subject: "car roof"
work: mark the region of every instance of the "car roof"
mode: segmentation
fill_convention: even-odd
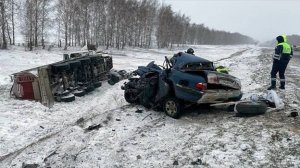
[[[174,55],[175,58],[176,56],[176,60],[174,65],[172,66],[175,68],[180,68],[185,65],[189,63],[212,63],[212,61],[207,60],[198,56],[193,55],[186,53],[181,52],[179,53]]]

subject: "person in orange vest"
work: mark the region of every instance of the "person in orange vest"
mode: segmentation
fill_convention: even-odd
[[[273,56],[273,64],[271,72],[271,86],[267,88],[269,89],[267,90],[276,89],[276,77],[277,73],[279,73],[280,81],[280,89],[285,89],[285,71],[289,62],[293,55],[293,52],[291,46],[288,44],[286,35],[281,35],[276,38],[276,39],[278,43],[275,49],[275,53]]]

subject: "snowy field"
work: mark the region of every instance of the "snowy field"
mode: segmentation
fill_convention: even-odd
[[[262,167],[300,167],[300,119],[287,116],[288,112],[294,110],[299,111],[299,81],[300,77],[299,58],[293,58],[287,70],[287,76],[288,80],[285,100],[286,106],[284,110],[272,112],[259,116],[244,118],[236,118],[234,113],[221,110],[202,107],[195,109],[186,109],[186,113],[178,120],[168,117],[162,112],[153,111],[142,107],[129,105],[123,97],[123,92],[120,88],[124,81],[110,87],[105,81],[102,86],[91,93],[70,103],[56,103],[53,108],[48,109],[38,102],[17,100],[9,97],[9,91],[12,84],[9,75],[19,71],[62,60],[62,55],[64,51],[56,49],[50,52],[41,50],[29,52],[20,47],[15,47],[9,50],[0,50],[0,167],[13,167],[20,168],[23,164],[37,164],[41,167],[153,167]],[[241,46],[193,46],[195,54],[221,65],[228,66],[231,74],[241,79],[243,90],[245,98],[253,93],[263,94],[269,82],[269,75],[271,67],[271,49],[243,45]],[[184,47],[171,50],[163,49],[140,49],[128,48],[124,50],[107,50],[113,57],[114,69],[123,69],[131,71],[154,60],[159,64],[163,64],[164,56],[171,56],[176,53],[188,49]],[[87,131],[88,127],[95,124],[100,126],[97,130]],[[137,109],[142,109],[143,113],[136,113]]]

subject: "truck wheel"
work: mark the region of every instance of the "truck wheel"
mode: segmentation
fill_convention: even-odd
[[[75,90],[73,93],[75,96],[80,97],[84,96],[85,95],[85,91],[83,90]]]
[[[130,90],[125,90],[124,93],[124,97],[126,101],[127,102],[131,104],[137,103],[137,95],[133,92]]]
[[[163,107],[165,113],[169,116],[173,118],[178,119],[180,117],[182,106],[181,102],[177,99],[173,97],[171,97],[167,98],[164,102]]]
[[[95,90],[95,87],[93,86],[87,86],[85,90],[86,94],[87,93],[91,92]]]
[[[98,81],[100,82],[95,82],[94,85],[95,88],[98,88],[102,86],[102,82]]]

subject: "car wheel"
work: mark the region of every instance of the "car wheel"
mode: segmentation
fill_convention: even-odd
[[[180,116],[182,107],[181,103],[178,99],[171,97],[170,97],[166,99],[163,105],[164,112],[169,116],[173,118],[178,119]]]
[[[124,95],[124,97],[126,101],[127,102],[132,104],[137,102],[137,95],[131,90],[125,90]]]
[[[247,116],[263,114],[267,111],[267,107],[266,103],[259,101],[257,102],[245,102],[237,103],[235,106],[235,111],[236,111],[238,116]]]

